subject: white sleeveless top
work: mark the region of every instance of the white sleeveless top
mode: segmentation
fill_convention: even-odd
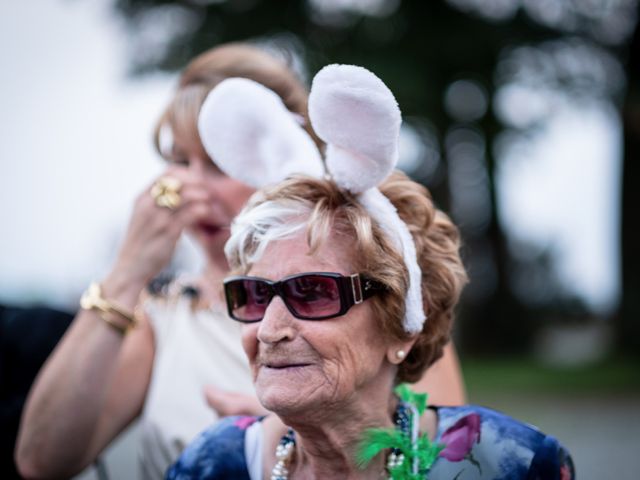
[[[177,458],[187,444],[201,431],[217,420],[217,414],[206,402],[203,390],[207,384],[224,390],[252,394],[254,390],[247,361],[240,342],[240,324],[229,318],[223,308],[192,310],[191,300],[186,294],[169,299],[154,299],[148,302],[146,308],[155,336],[155,355],[151,379],[141,419],[141,437],[140,460],[143,479],[153,479],[164,478],[165,471]]]

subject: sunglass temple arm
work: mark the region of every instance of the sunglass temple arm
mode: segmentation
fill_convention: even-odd
[[[352,292],[353,296],[353,300],[355,305],[362,303],[363,299],[363,296],[360,275],[358,273],[350,275]]]

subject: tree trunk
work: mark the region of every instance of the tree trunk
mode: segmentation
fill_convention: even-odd
[[[623,107],[623,145],[624,149],[623,160],[621,220],[622,298],[616,325],[619,345],[623,352],[640,355],[640,229],[638,208],[640,208],[640,189],[637,183],[640,177],[640,31],[637,27],[629,47],[629,57],[626,69],[628,76],[628,91]]]

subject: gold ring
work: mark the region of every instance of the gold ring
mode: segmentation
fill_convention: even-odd
[[[157,180],[152,187],[150,193],[158,207],[165,208],[172,210],[176,208],[180,205],[181,201],[180,191],[182,184],[177,178],[166,176]]]

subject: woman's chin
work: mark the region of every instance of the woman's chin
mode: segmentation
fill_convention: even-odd
[[[268,410],[274,413],[288,424],[291,419],[298,418],[303,418],[307,420],[308,413],[313,409],[313,405],[306,399],[298,399],[294,398],[286,399],[275,399],[267,397],[259,397],[261,404]]]
[[[256,384],[256,392],[259,400],[265,408],[281,416],[295,415],[304,412],[313,407],[317,400],[314,395],[317,391],[310,390],[298,382],[270,382],[265,385],[258,381]]]

